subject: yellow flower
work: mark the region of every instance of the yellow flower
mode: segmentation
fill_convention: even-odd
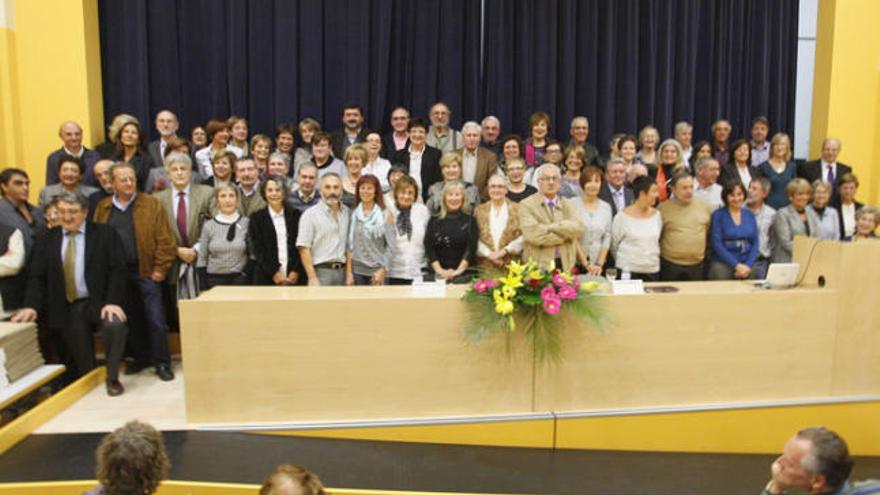
[[[548,263],[547,270],[547,271],[551,272],[556,269],[555,260],[552,260]]]
[[[515,318],[511,315],[509,316],[508,317],[508,325],[511,332],[516,330]]]
[[[507,285],[506,285],[502,287],[502,294],[504,298],[509,299],[513,298],[516,294],[516,291],[514,287]]]
[[[595,281],[589,281],[587,282],[583,282],[580,287],[580,289],[584,292],[592,292],[599,288],[599,283]]]
[[[511,261],[508,265],[509,277],[512,273],[514,275],[521,276],[526,269],[526,265],[521,264],[516,261]]]
[[[508,275],[504,277],[499,278],[498,281],[505,286],[513,288],[517,288],[522,287],[522,274],[517,275],[512,273],[508,273]]]
[[[506,300],[497,301],[495,308],[495,311],[503,316],[509,315],[513,312],[514,306],[512,301]]]
[[[529,279],[540,280],[542,279],[542,272],[539,270],[532,270],[528,275]]]
[[[500,289],[497,289],[493,290],[493,298],[496,303],[496,304],[506,300],[506,298],[502,296],[502,293]]]

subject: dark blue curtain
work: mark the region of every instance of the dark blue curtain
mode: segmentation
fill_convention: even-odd
[[[708,137],[712,121],[722,117],[732,120],[734,136],[745,134],[753,117],[763,114],[770,119],[773,133],[777,130],[793,131],[794,121],[798,0],[561,0],[486,0],[484,91],[484,113],[498,115],[505,130],[526,134],[529,114],[539,110],[547,111],[553,119],[553,135],[567,140],[570,121],[574,115],[587,115],[591,121],[590,141],[605,149],[613,132],[636,132],[647,123],[656,126],[663,137],[672,136],[674,123],[684,119],[694,124],[694,140]]]
[[[447,102],[453,112],[453,124],[478,116],[482,105],[480,89],[480,0],[160,0],[101,0],[99,4],[106,121],[121,112],[133,114],[155,135],[151,119],[163,107],[177,112],[184,130],[213,118],[224,118],[233,114],[249,118],[252,132],[272,134],[279,122],[295,122],[309,115],[331,130],[340,126],[342,104],[350,102],[361,104],[370,127],[383,127],[395,105],[406,105],[417,115],[426,115],[429,104],[440,99]]]
[[[162,107],[178,111],[183,130],[206,120],[236,114],[250,119],[251,131],[272,134],[277,123],[313,116],[330,129],[338,128],[342,104],[355,101],[364,107],[369,127],[385,127],[391,110],[398,105],[408,106],[415,115],[426,115],[428,105],[444,99],[453,111],[453,126],[491,113],[501,117],[503,131],[525,133],[529,114],[544,109],[553,117],[555,137],[566,139],[570,118],[581,114],[591,117],[591,141],[603,148],[613,132],[634,132],[650,122],[668,137],[676,120],[688,120],[695,124],[695,139],[706,137],[712,121],[722,116],[732,120],[735,135],[743,134],[753,116],[767,115],[774,130],[793,130],[798,0],[486,0],[481,18],[482,0],[99,0],[106,120],[123,111],[137,116],[153,133],[152,118]]]

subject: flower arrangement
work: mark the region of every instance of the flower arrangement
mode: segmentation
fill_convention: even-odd
[[[597,281],[578,283],[574,273],[558,270],[552,265],[542,268],[532,261],[523,264],[512,260],[506,267],[506,271],[493,275],[487,274],[475,280],[461,299],[469,305],[469,314],[465,326],[465,333],[472,341],[479,341],[495,332],[504,332],[508,340],[513,332],[521,331],[529,338],[538,362],[558,361],[562,354],[562,335],[566,323],[577,323],[571,320],[587,320],[597,328],[602,330],[604,317],[597,297],[593,293],[600,287]]]

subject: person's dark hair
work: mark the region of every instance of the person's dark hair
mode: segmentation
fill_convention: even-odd
[[[655,184],[655,180],[647,176],[640,176],[635,178],[631,185],[634,194],[637,199],[642,193],[647,194],[650,190],[651,186]]]
[[[683,173],[678,173],[674,174],[670,180],[669,185],[670,183],[670,188],[674,188],[678,182],[684,179],[689,178],[694,178],[688,173],[687,173],[681,172]]]
[[[757,124],[762,124],[768,127],[768,131],[769,130],[770,124],[768,118],[765,116],[761,115],[756,117],[751,121],[751,127],[753,127]]]
[[[205,129],[209,143],[213,142],[215,134],[224,130],[228,130],[229,128],[227,121],[215,119],[212,119],[207,122]]]
[[[513,134],[507,134],[501,141],[502,150],[506,142],[512,141],[516,142],[519,149],[519,155],[522,156],[523,154],[523,141],[521,137],[517,135]]]
[[[623,133],[613,133],[609,141],[609,149],[614,148],[619,146],[619,141],[627,134]]]
[[[618,152],[622,145],[626,142],[632,142],[637,150],[639,147],[638,139],[634,135],[626,134],[620,138],[617,142],[617,146]]]
[[[351,102],[347,102],[349,103],[344,104],[342,108],[343,115],[345,111],[350,110],[356,110],[363,116],[364,113],[362,108],[359,104]]]
[[[113,495],[142,494],[146,495],[155,493],[160,483],[167,475],[170,465],[161,434],[150,425],[137,421],[130,421],[122,427],[115,430],[103,438],[96,452],[97,464],[96,477],[102,486],[105,494]]]
[[[390,167],[386,177],[386,179],[390,184],[390,177],[395,173],[402,173],[405,177],[408,173],[408,169],[402,166],[398,165],[392,165],[394,166]]]
[[[721,195],[724,206],[728,206],[728,196],[732,194],[737,188],[743,193],[744,199],[748,199],[748,193],[744,185],[740,181],[736,180],[730,180],[725,183],[723,187]]]
[[[374,201],[383,211],[385,208],[381,185],[378,179],[372,175],[367,174],[361,176],[355,184],[355,207],[361,202],[360,193],[360,187],[365,184],[371,184],[374,188],[375,193]]]
[[[712,147],[711,143],[705,140],[701,140],[692,146],[692,151],[691,155],[689,159],[690,165],[691,170],[694,170],[697,157],[699,150],[704,147],[709,147],[711,153]]]
[[[312,146],[322,141],[326,141],[328,145],[332,145],[332,140],[330,134],[324,131],[318,131],[313,134],[311,142]]]
[[[123,129],[129,126],[133,126],[137,130],[138,140],[135,146],[139,153],[142,150],[144,141],[144,134],[138,121],[135,120],[127,122],[120,127],[115,146],[115,152],[118,157],[124,157],[124,146],[121,138]]]
[[[268,183],[273,182],[282,189],[283,197],[286,199],[289,195],[289,190],[286,178],[278,175],[269,175],[260,183],[260,187],[259,191],[261,196],[263,200],[268,202],[266,195],[266,190]]]
[[[9,182],[14,176],[19,175],[23,176],[25,179],[29,179],[28,174],[24,170],[17,168],[5,168],[0,174],[0,184],[6,186]]]
[[[328,495],[321,481],[317,475],[306,468],[291,464],[284,464],[277,467],[264,481],[259,491],[259,495],[280,495],[289,493],[288,488],[291,484],[295,484],[299,486],[303,495]]]
[[[853,467],[854,462],[849,453],[847,445],[843,439],[836,433],[823,427],[813,427],[801,430],[796,434],[797,438],[810,441],[812,445],[810,453],[801,460],[802,467],[808,472],[825,475],[826,481],[826,487],[836,489],[843,485],[849,477]]]
[[[545,112],[541,111],[537,111],[532,114],[529,118],[528,124],[529,130],[529,136],[531,136],[531,131],[538,123],[542,121],[546,123],[548,132],[547,136],[549,137],[551,130],[551,120],[549,114]]]
[[[746,146],[749,152],[746,162],[747,165],[751,165],[751,144],[747,140],[743,139],[738,139],[729,147],[730,153],[730,162],[735,163],[735,153],[737,149],[741,146]]]
[[[186,154],[192,154],[193,147],[192,143],[188,140],[184,138],[178,136],[174,136],[166,141],[166,147],[164,153],[163,159],[173,152],[179,151],[179,147],[180,148],[185,146],[187,149]],[[156,164],[157,166],[161,166],[161,164]]]
[[[85,175],[86,168],[85,164],[81,158],[73,156],[68,154],[64,154],[59,161],[57,167],[57,171],[60,172],[61,168],[64,163],[72,163],[76,164],[80,172],[81,177],[84,173]]]
[[[411,118],[408,125],[407,130],[410,131],[416,127],[421,127],[426,133],[428,130],[428,125],[426,121],[420,117],[415,118]]]
[[[288,122],[283,122],[277,127],[275,137],[276,135],[276,139],[282,134],[290,134],[292,138],[296,136],[296,130],[293,124]]]

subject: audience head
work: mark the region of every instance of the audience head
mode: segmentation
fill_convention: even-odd
[[[709,157],[713,156],[711,143],[707,141],[699,141],[694,147],[691,159],[692,163],[696,163],[697,160],[704,157]]]
[[[684,165],[683,151],[682,150],[681,145],[676,139],[667,139],[658,147],[659,159],[659,163],[666,165],[672,165],[673,171],[676,167]]]
[[[317,168],[314,164],[306,163],[300,166],[297,178],[297,182],[300,191],[301,191],[307,195],[311,195],[315,191],[315,187],[317,182]]]
[[[795,178],[790,181],[786,187],[785,191],[793,207],[799,212],[803,211],[809,202],[812,192],[812,188],[809,182],[801,178]]]
[[[746,139],[738,139],[730,146],[730,151],[731,161],[737,164],[751,165],[751,145]]]
[[[487,189],[490,200],[497,203],[502,202],[505,200],[508,191],[507,182],[503,176],[498,174],[492,174],[487,181]]]
[[[58,223],[65,231],[75,231],[79,229],[85,221],[88,215],[88,200],[83,194],[68,192],[65,191],[56,196],[52,202],[57,205]]]
[[[707,187],[716,182],[720,173],[720,168],[719,163],[714,157],[705,157],[698,159],[695,165],[695,170],[698,181],[702,187]]]
[[[482,130],[481,125],[473,121],[468,121],[463,125],[461,130],[465,149],[472,152],[478,148],[482,135]]]
[[[189,155],[184,153],[174,152],[167,156],[165,160],[165,168],[169,178],[176,190],[181,191],[189,185],[192,175],[192,160]]]
[[[637,140],[635,136],[627,134],[621,137],[617,142],[617,147],[619,156],[624,159],[625,163],[630,164],[634,162],[637,149]]]
[[[610,157],[616,157],[620,156],[619,151],[619,145],[620,139],[627,135],[624,133],[616,133],[611,136],[609,143],[609,151]]]
[[[420,149],[424,146],[426,142],[428,126],[424,120],[420,118],[410,119],[408,127],[410,144],[415,146],[416,149]]]
[[[132,115],[126,114],[117,114],[108,127],[108,140],[114,144],[118,143],[119,135],[125,125],[129,123],[136,123],[140,128],[138,119]]]
[[[606,163],[605,174],[605,180],[613,187],[617,189],[623,186],[627,179],[626,175],[627,169],[626,165],[623,159],[619,157],[613,157]]]
[[[586,142],[589,135],[589,122],[586,116],[577,116],[572,119],[570,126],[570,135],[573,143],[580,145],[582,145]]]
[[[191,130],[191,140],[195,147],[198,149],[204,148],[208,144],[207,133],[204,127],[200,125],[195,125]]]
[[[260,185],[260,194],[267,204],[278,212],[284,207],[284,203],[289,194],[286,177],[277,175],[268,175]]]
[[[214,187],[214,196],[219,212],[225,215],[232,215],[237,209],[239,201],[239,190],[230,184],[227,184]]]
[[[539,192],[549,199],[554,199],[558,193],[561,186],[561,171],[559,167],[553,164],[545,164],[538,167],[535,171],[535,176],[537,179]]]
[[[787,162],[791,159],[792,155],[790,138],[787,134],[779,132],[773,135],[771,142],[770,157],[781,159]]]
[[[385,208],[383,195],[381,193],[381,185],[379,181],[375,176],[367,174],[360,177],[355,185],[355,205],[359,204],[363,202],[373,202],[381,209]]]
[[[844,173],[838,179],[838,190],[842,204],[849,204],[855,201],[855,197],[859,184],[857,176],[851,173]]]
[[[249,157],[244,157],[236,160],[235,165],[235,177],[236,181],[244,190],[249,191],[256,187],[259,179],[259,171],[253,158]]]
[[[500,134],[501,134],[500,121],[497,117],[491,115],[484,118],[481,123],[482,133],[482,141],[486,143],[495,144],[499,138]]]
[[[563,165],[566,172],[571,171],[580,173],[586,164],[586,153],[583,147],[575,144],[567,147],[563,155],[564,156]]]
[[[228,123],[226,121],[217,119],[211,119],[206,125],[207,138],[212,145],[219,147],[224,147],[228,144],[230,136]]]
[[[694,187],[694,181],[692,175],[685,173],[676,173],[669,182],[674,199],[686,205],[691,203],[693,199]]]
[[[529,119],[529,135],[532,140],[546,140],[550,133],[551,127],[550,116],[545,112],[539,111],[532,114]]]
[[[674,138],[680,145],[683,149],[687,149],[692,145],[693,127],[689,122],[681,121],[674,125]]]
[[[311,117],[306,117],[299,122],[297,127],[301,141],[305,145],[311,145],[314,134],[322,130],[319,122]],[[293,133],[291,128],[289,144],[292,150],[293,144]]]
[[[812,205],[814,208],[821,209],[827,206],[833,191],[833,186],[829,183],[821,179],[817,179],[812,184],[813,193],[812,200]]]
[[[563,152],[562,145],[558,141],[552,140],[547,140],[544,155],[544,163],[551,163],[561,167],[563,162]]]
[[[161,434],[150,425],[137,421],[132,421],[102,438],[96,454],[97,462],[96,477],[107,494],[152,494],[156,492],[161,481],[167,476],[170,465]]]
[[[520,158],[513,158],[505,163],[505,173],[510,184],[521,184],[525,176],[526,166],[525,161]]]
[[[439,128],[445,128],[449,126],[451,116],[451,112],[447,104],[443,102],[437,102],[430,107],[429,116],[432,126]]]
[[[345,127],[349,131],[358,131],[361,127],[364,121],[363,111],[360,105],[353,103],[348,103],[343,106],[342,113],[342,121]]]
[[[643,206],[653,206],[656,202],[658,197],[657,186],[655,181],[646,175],[636,177],[632,183],[632,188],[637,201]]]
[[[389,169],[386,178],[389,184],[393,189],[393,185],[402,177],[407,175],[407,169],[401,166],[395,165]]]
[[[139,122],[135,121],[124,123],[119,132],[117,146],[117,153],[121,155],[123,150],[132,148],[138,150],[142,149],[143,141],[143,134]]]
[[[275,138],[277,150],[289,154],[293,153],[295,129],[292,123],[286,122],[279,125],[276,130],[276,134]],[[300,123],[300,129],[302,132],[302,123]]]
[[[366,134],[363,144],[368,153],[368,162],[372,162],[378,158],[382,149],[382,138],[378,131],[371,131]]]
[[[758,116],[751,121],[751,135],[752,141],[758,144],[761,144],[765,142],[769,134],[769,120],[764,116]]]
[[[730,180],[724,186],[721,195],[724,205],[735,210],[742,208],[745,203],[747,196],[747,192],[745,187],[739,180]]]
[[[410,113],[407,108],[400,106],[391,111],[391,125],[393,130],[398,133],[403,133],[408,131],[408,126],[410,118]]]
[[[419,194],[419,190],[418,183],[411,177],[407,175],[401,175],[393,185],[392,191],[395,204],[398,209],[405,209],[409,208],[418,200]]]
[[[167,141],[170,138],[175,136],[179,128],[179,123],[176,115],[171,110],[163,109],[156,114],[155,121],[155,127],[162,139]]]
[[[30,183],[28,175],[24,170],[17,168],[5,168],[0,174],[0,188],[4,197],[16,204],[23,204],[27,202],[29,194],[29,187]]]
[[[230,151],[223,150],[213,155],[212,163],[212,171],[216,181],[228,181],[232,178],[234,166],[237,160],[236,155]]]
[[[166,141],[166,146],[163,157],[163,164],[155,164],[158,166],[164,165],[164,162],[168,155],[174,152],[192,154],[192,145],[190,142],[183,138],[175,136],[171,136]]]
[[[356,143],[347,148],[344,154],[344,162],[351,176],[355,177],[359,177],[362,170],[369,161],[369,154],[366,148],[362,144]]]
[[[438,216],[441,220],[451,213],[462,212],[469,213],[470,207],[468,203],[465,199],[465,186],[460,182],[448,182],[444,184],[441,193],[441,200],[440,211]]]
[[[58,164],[57,171],[60,182],[65,188],[74,188],[79,184],[83,174],[85,173],[85,164],[81,158],[68,155],[63,155]]]
[[[227,120],[227,124],[232,140],[237,143],[247,143],[249,129],[247,120],[242,117],[236,116],[230,116]]]
[[[59,128],[59,136],[63,143],[64,148],[72,152],[77,153],[79,152],[82,146],[83,132],[81,127],[76,121],[64,121]]]
[[[55,195],[50,201],[44,205],[43,210],[44,217],[48,228],[50,229],[60,225],[60,214],[58,210],[58,204],[59,196]]]
[[[732,128],[731,123],[725,119],[719,119],[712,124],[712,133],[713,139],[716,144],[725,145],[728,141]]]
[[[135,193],[137,186],[136,170],[129,162],[116,162],[110,167],[111,181],[111,185],[115,196],[124,201],[128,201]]]
[[[847,481],[854,463],[848,452],[848,448],[844,440],[834,432],[822,427],[812,427],[797,432],[785,445],[783,453],[773,463],[773,480],[780,489],[797,488],[813,493],[829,493],[838,489]]]
[[[841,149],[841,144],[838,139],[829,137],[823,141],[822,150],[822,158],[825,162],[830,163],[836,163],[839,153]]]
[[[276,175],[284,177],[288,177],[290,170],[290,158],[288,154],[276,151],[271,153],[268,158],[266,175]]]
[[[454,152],[450,152],[443,155],[440,161],[440,165],[441,171],[444,181],[456,181],[461,180],[462,174],[462,160],[461,156]]]
[[[259,495],[328,495],[321,481],[316,474],[303,467],[290,464],[285,464],[277,467],[264,481],[259,491]]]
[[[320,177],[320,194],[323,202],[332,208],[335,208],[339,206],[342,195],[342,182],[341,178],[337,173],[329,172]]]
[[[639,141],[640,149],[655,149],[660,139],[659,131],[654,127],[649,125],[643,128],[639,133]]]
[[[312,140],[312,152],[316,161],[322,164],[331,159],[331,137],[328,133],[321,131],[314,133]]]
[[[109,192],[112,190],[111,185],[112,179],[111,181],[110,168],[114,161],[107,159],[100,159],[93,167],[93,173],[98,181],[100,186],[104,191]]]
[[[522,158],[523,155],[522,150],[523,143],[521,138],[516,135],[506,135],[502,141],[502,151],[504,163],[516,158]]]
[[[748,190],[749,204],[757,206],[762,205],[769,194],[771,187],[770,181],[766,177],[761,176],[752,179],[749,186]]]
[[[638,177],[648,176],[648,169],[644,164],[636,162],[629,166],[626,173],[627,182],[631,184]]]
[[[603,176],[600,168],[590,165],[582,170],[579,180],[580,185],[584,192],[584,196],[591,198],[597,196],[600,192]]]
[[[272,141],[270,137],[263,134],[256,134],[251,138],[250,145],[250,151],[256,160],[262,163],[266,163],[270,155],[272,143]]]
[[[871,236],[876,230],[880,221],[880,210],[876,207],[868,205],[865,205],[856,212],[856,232],[859,236],[866,237]]]

